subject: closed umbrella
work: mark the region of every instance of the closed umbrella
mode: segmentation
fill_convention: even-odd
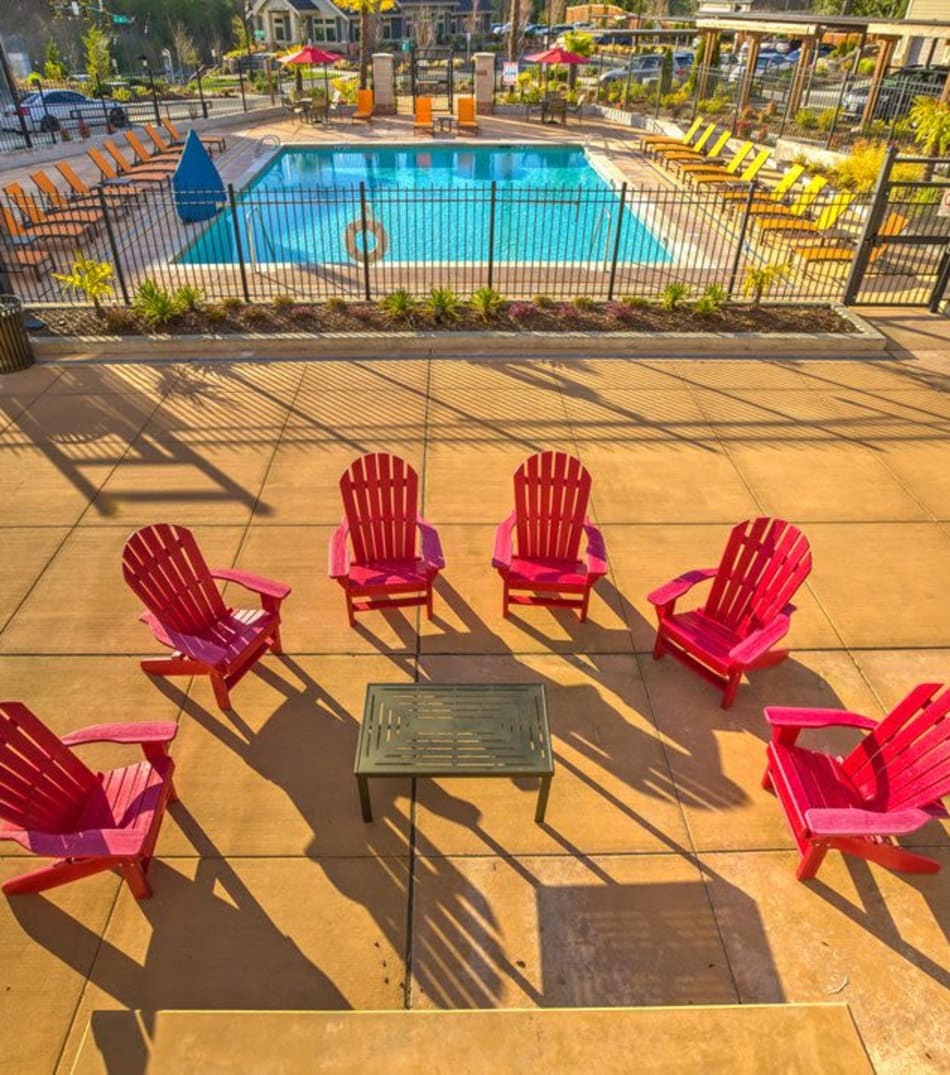
[[[325,91],[328,103],[330,98],[329,91],[328,74],[327,70],[328,66],[336,63],[343,58],[340,54],[333,53],[308,45],[293,54],[280,58],[279,62],[286,65],[313,66],[322,66],[324,75]]]

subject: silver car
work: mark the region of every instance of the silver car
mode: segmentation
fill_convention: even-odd
[[[115,100],[91,98],[72,90],[53,89],[33,92],[21,97],[20,112],[29,131],[48,133],[57,131],[64,127],[76,127],[81,119],[89,126],[111,126],[121,128],[129,125],[128,113]],[[4,131],[21,132],[21,124],[15,106],[7,105],[0,115],[0,125]]]

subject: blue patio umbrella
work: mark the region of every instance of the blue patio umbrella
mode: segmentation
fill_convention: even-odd
[[[195,223],[213,218],[226,201],[225,186],[207,150],[193,128],[189,133],[177,167],[172,177],[172,181],[176,210],[181,220],[186,223]]]

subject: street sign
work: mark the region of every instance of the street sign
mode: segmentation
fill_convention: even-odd
[[[505,62],[503,66],[502,81],[504,85],[512,86],[517,84],[518,72],[518,62]]]
[[[255,40],[262,41],[266,39],[266,32],[262,29],[255,29],[254,34]]]

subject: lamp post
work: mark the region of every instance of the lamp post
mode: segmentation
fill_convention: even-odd
[[[208,119],[208,108],[204,97],[202,83],[202,74],[207,70],[204,66],[199,64],[195,71],[195,78],[197,85],[202,115],[204,119]]]
[[[143,67],[148,79],[152,100],[156,124],[160,123],[161,119],[157,96],[156,88],[149,59],[145,54],[140,54],[139,60]]]

